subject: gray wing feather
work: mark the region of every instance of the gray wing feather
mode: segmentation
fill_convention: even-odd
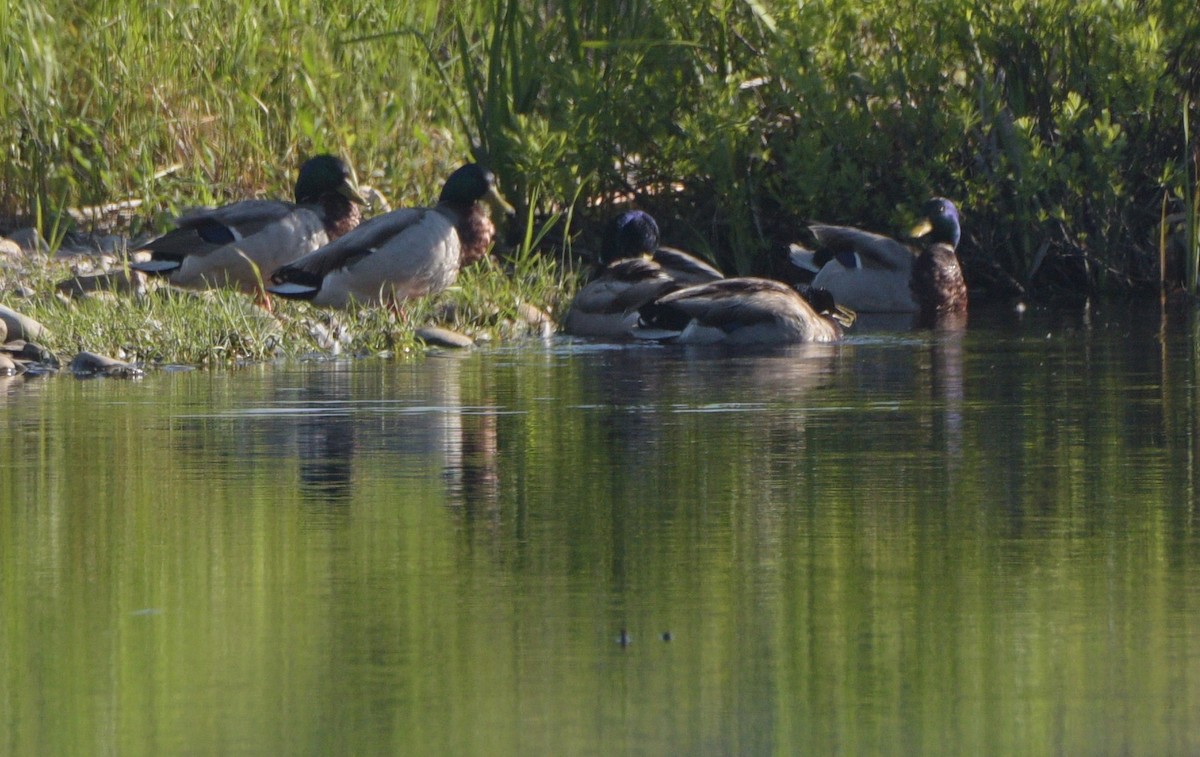
[[[176,219],[176,225],[182,228],[192,228],[206,221],[215,221],[236,230],[244,236],[285,217],[294,211],[298,206],[292,203],[275,200],[246,200],[213,209],[199,209],[187,212]]]
[[[302,270],[323,278],[333,271],[353,265],[364,258],[391,245],[408,230],[417,225],[432,211],[424,208],[409,208],[397,210],[366,220],[353,230],[331,243],[294,261],[289,267]]]
[[[743,326],[747,324],[778,319],[782,310],[808,309],[799,295],[784,285],[773,281],[760,279],[726,279],[708,284],[689,287],[662,297],[659,302],[671,304],[704,325],[728,329]]]
[[[713,341],[714,334],[724,334],[722,341],[735,344],[764,344],[812,341],[827,342],[837,340],[841,332],[837,325],[817,314],[798,293],[779,282],[755,278],[729,279],[687,288],[661,298],[659,302],[682,311],[700,328],[694,331],[691,325],[678,336],[685,341]]]
[[[813,225],[808,227],[820,245],[837,251],[850,250],[857,252],[865,265],[875,264],[880,267],[892,270],[904,270],[911,266],[913,252],[905,245],[896,240],[886,236],[850,227],[821,225]]]
[[[218,208],[204,208],[191,210],[175,220],[176,228],[138,248],[153,253],[156,259],[181,260],[188,256],[208,254],[223,247],[223,243],[209,242],[200,236],[200,227],[210,223],[216,223],[229,229],[236,241],[255,235],[295,213],[303,212],[320,221],[314,213],[287,202],[266,200],[247,200]]]
[[[678,249],[667,247],[661,247],[653,252],[652,257],[654,261],[660,265],[681,285],[702,283],[722,279],[724,275],[710,264],[693,255]]]
[[[172,283],[183,286],[221,286],[234,282],[249,292],[256,289],[260,278],[265,280],[280,267],[326,243],[328,239],[322,220],[314,213],[301,207],[258,232],[228,244],[185,256],[178,270],[170,276]]]

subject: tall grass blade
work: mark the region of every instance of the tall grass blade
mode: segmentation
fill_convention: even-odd
[[[1189,100],[1185,97],[1183,104],[1184,161],[1184,225],[1185,255],[1187,260],[1188,292],[1197,293],[1197,281],[1200,274],[1200,211],[1200,168],[1197,164],[1200,155],[1192,144],[1190,134]]]

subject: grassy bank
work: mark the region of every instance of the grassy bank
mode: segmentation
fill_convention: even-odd
[[[534,254],[503,264],[491,259],[463,270],[456,285],[437,298],[411,302],[400,319],[383,308],[359,307],[344,311],[315,308],[306,303],[274,299],[272,313],[262,309],[248,297],[232,291],[183,292],[150,280],[140,293],[101,291],[84,296],[65,297],[59,284],[71,279],[72,261],[47,260],[35,268],[0,269],[0,291],[6,292],[3,303],[46,326],[48,333],[37,341],[65,361],[80,351],[95,352],[143,364],[227,365],[285,357],[402,354],[423,348],[416,329],[433,323],[484,342],[543,335],[549,327],[541,321],[572,288],[553,261]],[[20,291],[21,298],[6,294]]]
[[[216,4],[18,1],[0,6],[0,220],[0,228],[36,221],[49,233],[65,228],[63,209],[133,199],[142,203],[127,221],[133,233],[159,228],[178,209],[259,194],[283,195],[302,156],[327,150],[349,157],[361,177],[399,205],[428,201],[450,169],[471,155],[494,166],[508,197],[540,217],[573,209],[580,244],[590,244],[592,225],[632,198],[661,219],[666,240],[709,256],[730,272],[770,272],[805,219],[858,224],[885,231],[907,226],[925,196],[952,196],[965,210],[964,264],[972,286],[999,292],[1087,292],[1157,283],[1162,203],[1175,216],[1196,193],[1195,130],[1184,139],[1185,112],[1200,100],[1200,20],[1192,3],[1179,0],[986,2],[953,0],[893,4],[827,0],[799,4],[757,0],[568,3],[528,0],[402,3],[281,0]],[[1168,279],[1195,269],[1195,243],[1170,246]],[[568,241],[554,233],[543,247],[556,258]],[[510,255],[520,240],[520,229],[499,252]]]

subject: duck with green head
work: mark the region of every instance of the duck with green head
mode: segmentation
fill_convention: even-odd
[[[722,273],[705,261],[687,252],[660,244],[660,231],[657,222],[649,213],[639,210],[629,210],[613,218],[606,227],[601,246],[600,263],[604,266],[610,266],[618,261],[638,257],[649,259],[662,268],[664,272],[681,285],[687,285],[703,283],[723,278]]]
[[[304,299],[317,305],[345,307],[352,303],[381,304],[396,308],[406,299],[438,293],[455,282],[459,268],[485,257],[495,236],[495,227],[481,201],[508,216],[515,212],[498,191],[494,174],[481,166],[472,162],[453,172],[444,184],[436,207],[398,209],[366,221],[349,234],[277,270],[267,291],[287,298]]]
[[[653,217],[643,211],[633,210],[615,217],[606,227],[601,247],[600,262],[603,266],[599,274],[580,289],[562,320],[563,330],[570,335],[598,337],[628,337],[637,322],[639,308],[667,293],[685,286],[723,279],[721,272],[702,260],[681,250],[659,246],[659,229]]]
[[[261,285],[275,270],[343,235],[357,226],[361,217],[358,205],[365,204],[355,185],[349,166],[339,158],[326,154],[313,157],[301,166],[295,187],[295,202],[268,200],[246,200],[217,208],[194,211],[177,219],[175,229],[135,250],[149,252],[149,259],[131,264],[134,269],[167,278],[171,284],[188,288],[235,287],[247,293],[262,294]]]
[[[815,251],[793,244],[789,258],[798,267],[816,272],[812,285],[829,291],[838,303],[859,312],[918,312],[925,314],[966,311],[967,290],[956,253],[960,235],[960,221],[956,205],[944,198],[933,198],[923,205],[921,221],[909,235],[922,238],[925,244],[917,250],[886,236],[850,227],[811,224],[808,228],[817,243]]]

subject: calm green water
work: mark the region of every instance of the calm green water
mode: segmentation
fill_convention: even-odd
[[[142,381],[12,380],[0,384],[0,753],[17,755],[266,754],[1180,754],[1200,752],[1200,545],[1197,504],[1200,332],[1192,319],[1162,325],[1156,310],[1102,309],[1086,314],[977,315],[962,335],[864,329],[843,346],[747,354],[554,342],[418,360],[298,363],[228,372],[154,373]]]

